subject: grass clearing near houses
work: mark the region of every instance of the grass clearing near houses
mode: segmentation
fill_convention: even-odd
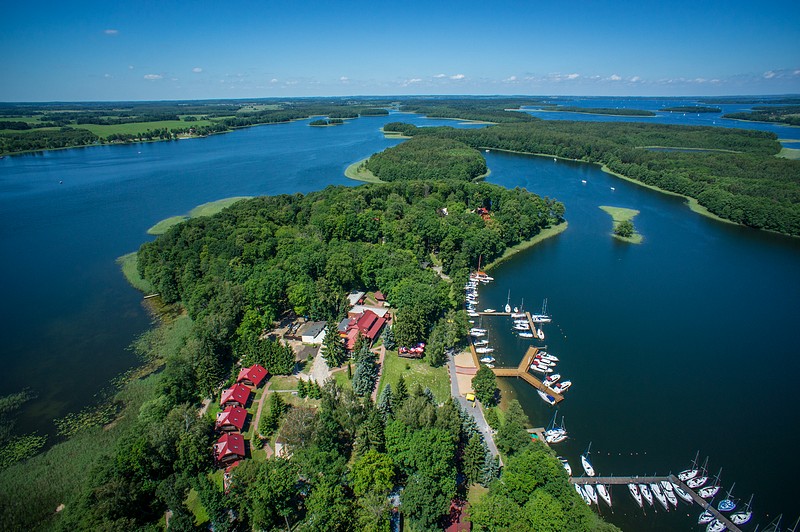
[[[413,392],[418,383],[422,388],[430,388],[439,403],[444,402],[450,395],[450,383],[446,366],[432,367],[423,359],[408,359],[399,357],[396,351],[387,351],[384,359],[382,375],[379,385],[379,395],[385,385],[389,382],[394,390],[401,375],[409,392]]]

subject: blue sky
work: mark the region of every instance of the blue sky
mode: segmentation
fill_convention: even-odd
[[[334,95],[470,94],[591,95],[703,95],[800,93],[800,1],[590,1],[539,1],[379,2],[346,1],[308,2],[274,0],[267,2],[144,1],[44,2],[35,0],[5,4],[0,23],[0,49],[3,59],[0,101],[144,100]]]

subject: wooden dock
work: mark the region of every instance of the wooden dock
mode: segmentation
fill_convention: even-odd
[[[713,514],[715,518],[722,522],[730,531],[737,532],[741,532],[740,528],[729,520],[726,516],[717,510],[712,504],[701,497],[692,489],[674,475],[671,474],[667,476],[625,476],[603,477],[570,477],[570,483],[582,485],[589,484],[593,484],[619,485],[633,483],[637,484],[642,483],[648,484],[653,483],[659,483],[662,481],[669,481],[686,491],[699,506]]]
[[[517,368],[496,368],[492,369],[496,376],[501,377],[518,377],[523,379],[537,389],[549,395],[554,398],[556,403],[563,401],[564,397],[547,386],[542,381],[535,377],[530,373],[529,368],[533,359],[538,352],[538,348],[531,346],[528,349],[521,362]]]

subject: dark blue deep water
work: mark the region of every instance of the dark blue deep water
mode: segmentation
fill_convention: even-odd
[[[560,408],[572,437],[558,450],[579,470],[578,455],[592,442],[593,463],[601,474],[639,474],[682,470],[698,449],[710,456],[710,468],[724,467],[723,485],[736,481],[736,496],[747,499],[755,491],[756,523],[783,511],[794,518],[800,493],[800,463],[793,454],[800,434],[800,387],[795,385],[800,368],[795,330],[800,318],[800,241],[713,221],[688,211],[682,199],[654,192],[607,175],[591,165],[494,152],[484,154],[492,171],[489,181],[560,199],[567,207],[568,230],[495,268],[496,282],[482,289],[481,305],[502,307],[510,289],[512,301],[534,311],[546,296],[554,321],[545,327],[547,349],[561,357],[560,372],[575,383]],[[40,397],[26,407],[19,429],[52,434],[52,419],[85,406],[113,377],[137,364],[127,345],[151,323],[138,293],[127,285],[114,260],[149,239],[146,229],[165,217],[183,214],[199,204],[229,196],[308,192],[331,184],[358,185],[342,176],[347,165],[400,141],[384,139],[378,128],[398,119],[422,125],[457,124],[409,115],[357,119],[335,128],[310,128],[305,121],[246,129],[213,137],[165,143],[96,147],[10,157],[0,160],[0,274],[4,280],[0,395],[31,387]],[[602,513],[626,529],[695,529],[697,507],[642,517],[624,488],[615,488],[613,517],[605,507]],[[646,240],[641,245],[620,244],[610,236],[611,220],[600,204],[640,209],[635,224]],[[535,425],[546,425],[553,413],[524,382],[508,379],[503,385],[506,396],[519,398]],[[511,338],[506,322],[486,320],[501,363],[517,364],[527,344]],[[592,100],[591,105],[653,109],[686,102]],[[782,138],[797,138],[800,129],[738,122],[737,126],[774,131]],[[619,120],[613,117],[535,112],[546,119]],[[710,115],[686,118],[688,122],[729,126]],[[684,118],[666,114],[650,120],[678,123]]]

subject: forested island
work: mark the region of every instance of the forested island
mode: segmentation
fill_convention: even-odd
[[[659,110],[663,112],[678,113],[719,113],[722,111],[721,108],[716,107],[704,106],[677,106],[673,107],[666,107]]]
[[[536,121],[531,123],[505,124],[470,130],[445,127],[421,128],[401,123],[388,125],[383,128],[410,136],[431,136],[456,140],[476,148],[488,148],[535,154],[544,154],[600,164],[612,172],[640,183],[692,198],[707,211],[721,218],[752,227],[800,236],[800,161],[774,157],[781,149],[775,134],[748,130],[633,123],[595,123],[564,121]],[[724,150],[712,152],[653,151],[640,148],[654,146]]]
[[[544,110],[550,111],[567,112],[598,115],[625,116],[644,117],[656,116],[655,112],[644,110],[620,108],[596,108],[588,107],[566,106],[556,106],[554,107],[548,107]]]
[[[723,118],[751,121],[781,123],[796,126],[800,126],[800,105],[787,105],[785,106],[759,106],[753,107],[752,111],[746,112],[730,113],[723,115]]]

